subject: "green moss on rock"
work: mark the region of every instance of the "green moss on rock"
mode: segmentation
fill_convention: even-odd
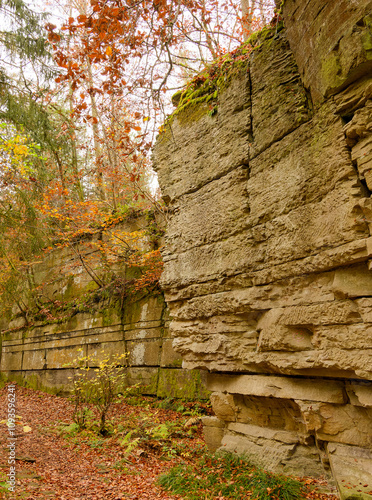
[[[178,108],[169,116],[161,130],[160,141],[169,137],[170,133],[169,129],[176,116],[181,125],[195,122],[204,116],[208,115],[212,117],[217,114],[220,94],[229,86],[233,78],[247,72],[249,68],[249,60],[251,52],[266,42],[274,37],[277,32],[283,29],[283,24],[280,20],[275,26],[266,26],[260,31],[254,34],[238,48],[231,52],[222,56],[208,65],[196,76],[191,80],[183,90],[179,91],[173,95],[172,100],[173,104]]]
[[[2,373],[0,381],[0,387],[2,387],[9,382],[13,382],[22,387],[30,388],[34,390],[40,390],[40,391],[54,395],[60,395],[66,393],[63,389],[55,387],[51,387],[45,386],[37,375],[33,374],[28,376],[26,375],[21,375],[17,373],[13,373],[9,375]]]
[[[233,76],[242,72],[247,71],[250,51],[251,51],[250,43],[246,42],[232,52],[226,54],[210,64],[200,73],[189,82],[184,90],[177,92],[172,99],[177,108],[171,116],[167,120],[166,124],[170,124],[176,115],[181,121],[195,121],[208,113],[211,117],[216,113],[219,95],[230,83]]]
[[[208,399],[210,394],[205,387],[200,370],[188,370],[168,369],[164,368],[159,370],[159,378],[157,392],[157,397],[172,397],[187,400]]]

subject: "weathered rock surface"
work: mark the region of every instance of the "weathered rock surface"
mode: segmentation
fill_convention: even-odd
[[[342,498],[347,499],[372,500],[372,490],[371,486],[372,482],[372,455],[371,451],[364,448],[334,444],[328,445],[328,451],[331,468]]]
[[[267,467],[304,474],[328,471],[327,443],[372,449],[372,195],[372,1],[284,0],[283,11],[285,30],[259,44],[251,54],[248,74],[237,78],[223,91],[216,116],[209,116],[202,104],[177,114],[164,134],[159,135],[153,159],[170,213],[164,251],[165,270],[161,280],[171,317],[170,329],[175,350],[183,355],[183,366],[217,372],[206,377],[218,423],[224,421],[224,428],[206,420],[206,437],[211,436],[213,450],[220,435],[222,448],[249,453]]]
[[[302,2],[295,0],[284,0],[283,5],[283,14],[285,18],[289,42],[295,56],[305,87],[310,89],[313,99],[320,101],[326,96],[337,92],[356,80],[360,79],[371,71],[372,55],[371,20],[372,2],[368,0],[359,1],[351,0],[341,0],[333,1],[313,0],[309,2]]]

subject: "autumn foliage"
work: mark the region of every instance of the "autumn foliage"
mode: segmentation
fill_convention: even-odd
[[[24,83],[21,77],[0,96],[2,100],[0,139],[0,289],[3,311],[12,316],[22,315],[30,325],[35,317],[47,321],[61,321],[65,316],[66,304],[49,296],[46,290],[55,278],[51,276],[42,284],[34,282],[32,268],[57,248],[66,248],[71,256],[71,274],[80,265],[94,284],[91,298],[83,301],[85,305],[101,291],[122,297],[157,288],[162,269],[160,247],[166,212],[157,192],[151,165],[151,148],[160,125],[171,110],[170,98],[174,91],[184,87],[187,80],[192,81],[185,89],[199,88],[207,77],[217,86],[218,80],[215,70],[222,71],[239,59],[248,57],[238,46],[247,35],[270,20],[274,6],[270,0],[245,0],[242,12],[240,3],[234,0],[139,0],[67,0],[61,7],[65,20],[59,28],[51,22],[46,23],[46,51],[54,65],[52,79],[34,78]],[[145,225],[128,231],[126,221],[142,216],[148,219]],[[122,268],[134,271],[123,275]]]

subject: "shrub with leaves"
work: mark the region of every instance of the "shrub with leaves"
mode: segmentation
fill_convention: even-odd
[[[123,362],[126,356],[125,354],[118,354],[110,356],[105,356],[101,359],[97,359],[92,356],[84,356],[81,354],[77,359],[73,360],[72,365],[75,370],[72,379],[72,399],[75,406],[73,416],[73,420],[81,428],[86,428],[88,421],[92,414],[89,406],[93,404],[99,415],[99,425],[98,432],[103,435],[107,434],[107,415],[111,406],[120,399],[119,394],[123,389],[125,382],[125,369]],[[103,355],[105,351],[100,351]]]

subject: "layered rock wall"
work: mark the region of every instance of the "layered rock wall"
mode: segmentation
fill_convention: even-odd
[[[153,154],[160,184],[171,213],[163,255],[165,266],[162,282],[171,317],[170,328],[176,350],[182,354],[184,368],[208,370],[207,383],[216,417],[205,419],[205,433],[211,447],[246,452],[267,467],[305,475],[325,473],[330,464],[344,463],[351,455],[361,468],[372,467],[372,245],[371,231],[372,217],[372,1],[284,0],[283,13],[285,29],[259,42],[252,52],[247,72],[240,72],[220,94],[217,114],[210,116],[208,104],[202,102],[177,113],[160,136]]]
[[[30,280],[35,286],[42,289],[41,300],[47,300],[45,308],[54,303],[64,304],[66,320],[38,320],[29,313],[26,319],[17,306],[13,306],[12,317],[3,317],[0,322],[2,344],[0,364],[1,372],[9,378],[36,388],[64,393],[69,392],[72,369],[66,366],[80,355],[88,356],[97,361],[111,355],[125,354],[126,380],[128,385],[140,384],[142,393],[163,397],[204,398],[208,395],[199,371],[190,372],[181,368],[181,356],[173,350],[168,325],[168,312],[162,293],[158,291],[150,294],[145,291],[118,296],[111,293],[95,293],[97,286],[92,277],[100,262],[97,246],[88,238],[75,246],[52,250],[41,262],[33,265],[29,270]],[[135,234],[146,229],[148,223],[144,217],[134,217],[131,222],[127,222],[120,228],[126,234]],[[118,263],[114,271],[121,277],[123,282],[129,282],[133,277],[134,270]],[[22,300],[26,305],[30,300],[27,293],[28,284],[24,283]],[[50,310],[50,316],[58,317],[62,315]],[[94,297],[87,305],[87,296]],[[151,244],[144,240],[145,247]],[[92,368],[97,363],[90,361]],[[73,306],[74,313],[68,313]]]

